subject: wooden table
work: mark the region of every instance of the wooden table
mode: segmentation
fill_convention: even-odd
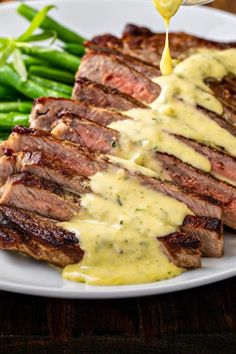
[[[144,298],[106,301],[59,300],[33,297],[0,292],[0,354],[12,353],[36,354],[73,354],[82,353],[91,354],[95,353],[120,354],[154,353],[169,354],[236,354],[236,277],[216,284],[178,293]],[[217,0],[212,6],[236,13],[236,0]]]

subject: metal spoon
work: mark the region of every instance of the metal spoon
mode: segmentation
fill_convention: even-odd
[[[215,0],[184,0],[183,3],[184,6],[191,6],[198,5],[202,5],[213,2]]]

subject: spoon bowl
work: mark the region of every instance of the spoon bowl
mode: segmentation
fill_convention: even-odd
[[[184,6],[189,6],[204,5],[212,2],[215,0],[184,0],[183,3]]]

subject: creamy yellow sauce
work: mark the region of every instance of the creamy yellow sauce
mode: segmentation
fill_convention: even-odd
[[[182,223],[186,214],[192,214],[186,205],[160,193],[141,185],[127,176],[123,169],[119,169],[116,173],[100,172],[94,175],[91,179],[92,192],[82,196],[81,203],[83,211],[69,222],[62,223],[63,227],[78,235],[81,247],[85,252],[83,260],[78,264],[67,266],[63,272],[63,278],[70,280],[84,282],[88,284],[99,285],[112,285],[144,283],[170,278],[180,274],[184,270],[171,263],[161,249],[158,237],[175,232]]]
[[[184,0],[153,0],[153,2],[158,12],[159,12],[163,19],[165,24],[166,30],[166,36],[165,45],[162,56],[160,64],[160,68],[162,75],[169,75],[172,73],[173,69],[172,59],[171,56],[169,44],[169,26],[171,18],[173,17],[178,10],[181,5],[183,1]]]

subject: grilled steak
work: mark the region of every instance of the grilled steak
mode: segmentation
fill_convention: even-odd
[[[0,206],[0,249],[15,251],[19,251],[39,260],[42,260],[57,266],[63,267],[70,264],[78,263],[83,258],[83,252],[79,246],[79,241],[74,234],[58,226],[54,220],[49,219],[37,216],[31,213],[3,206]],[[175,233],[159,239],[162,245],[163,250],[172,262],[181,267],[188,268],[196,268],[201,265],[200,252],[200,242],[198,238],[193,236],[189,236],[184,233]]]
[[[127,111],[133,108],[145,108],[145,106],[142,102],[137,100],[130,96],[121,92],[114,88],[108,87],[93,81],[89,80],[86,78],[78,77],[76,80],[73,91],[72,97],[74,100],[78,100],[97,107],[103,108],[116,109],[119,111]]]
[[[154,178],[148,178],[142,175],[138,175],[137,178],[140,183],[151,188],[152,189],[162,193],[171,197],[179,201],[184,203],[192,210],[195,215],[200,216],[208,216],[208,217],[221,219],[222,215],[221,203],[215,200],[211,197],[203,196],[198,195],[198,194],[193,192],[186,189],[181,188],[175,184],[168,181],[162,181],[158,179]]]
[[[37,131],[33,129],[16,127],[8,140],[4,144],[5,148],[11,149],[15,152],[19,152],[23,150],[40,150],[53,156],[62,160],[66,168],[68,166],[82,176],[88,177],[101,170],[105,170],[109,167],[113,168],[112,165],[98,156],[86,153],[79,147],[75,144],[60,140],[55,138],[49,134],[41,131]],[[154,189],[171,196],[178,200],[185,202],[193,211],[197,215],[221,218],[221,208],[215,201],[210,198],[200,198],[194,193],[187,193],[171,183],[143,176],[138,176],[138,179],[141,183],[152,186]]]
[[[77,76],[84,77],[104,85],[114,88],[135,98],[145,103],[151,103],[160,95],[160,88],[159,86],[137,71],[129,67],[122,61],[111,54],[90,52],[84,56],[78,71]]]
[[[223,225],[221,220],[215,218],[203,217],[200,218],[195,216],[190,215],[185,218],[183,225],[181,226],[181,230],[189,235],[197,236],[201,242],[201,246],[200,251],[202,256],[218,258],[223,256],[224,239],[223,234]]]
[[[236,158],[233,157],[225,154],[224,153],[217,150],[212,147],[209,147],[200,143],[180,136],[176,136],[177,138],[193,148],[201,154],[207,157],[209,160],[211,164],[211,171],[217,174],[230,179],[233,181],[236,181],[236,173],[235,175],[236,167]]]
[[[9,176],[16,173],[25,172],[29,172],[41,178],[55,183],[59,185],[63,188],[76,194],[84,193],[90,191],[89,184],[89,180],[86,178],[78,175],[78,173],[74,170],[69,168],[65,168],[64,162],[58,159],[54,159],[53,157],[43,153],[42,151],[26,152],[21,151],[21,152],[7,156],[2,156],[0,159],[0,175],[2,179],[2,184],[4,184]]]
[[[223,210],[223,220],[226,225],[236,229],[236,189],[232,186],[222,181],[220,181],[206,173],[196,169],[182,162],[178,159],[172,156],[166,154],[158,153],[157,159],[162,162],[165,172],[171,177],[172,181],[183,188],[194,191],[197,191],[197,193],[204,196],[206,195],[220,202],[222,206]]]
[[[105,54],[111,55],[115,58],[119,59],[122,62],[129,67],[134,69],[142,74],[148,78],[152,79],[161,75],[160,70],[157,66],[152,65],[146,62],[136,58],[132,56],[127,55],[118,50],[107,48],[109,47],[104,47],[94,46],[93,51],[96,52],[107,53]]]
[[[79,119],[66,118],[60,122],[52,132],[54,134],[63,139],[67,139],[74,142],[82,145],[93,151],[103,153],[107,153],[111,154],[116,155],[115,145],[113,149],[112,143],[119,144],[119,136],[117,132],[115,140],[114,138],[115,132],[113,130],[99,126],[93,123]],[[226,203],[227,196],[223,195],[227,193],[232,195],[233,201],[234,199],[232,192],[233,191],[236,191],[233,187],[228,187],[233,189],[228,191],[227,184],[224,189],[220,188],[221,184],[217,182],[214,178],[209,177],[209,182],[212,187],[210,193],[205,191],[205,185],[200,192],[197,188],[197,191],[200,195],[214,198],[215,201],[219,201],[221,203]],[[188,169],[188,165],[182,163],[183,167],[188,170],[190,175],[192,170],[192,174],[195,173],[195,178],[201,180],[203,175],[204,175],[207,183],[208,179],[208,174],[203,174],[199,170],[199,175],[196,169]],[[188,185],[180,184],[181,187],[188,188]],[[162,161],[164,155],[160,154],[160,160]],[[174,197],[178,200],[178,195]],[[177,182],[176,178],[174,181]],[[166,169],[166,166],[163,167]]]
[[[103,159],[97,156],[96,160],[94,155],[90,154],[77,145],[72,143],[60,140],[46,132],[42,131],[38,131],[34,129],[28,128],[19,127],[15,127],[12,134],[6,142],[4,142],[3,146],[12,150],[15,152],[26,151],[35,151],[39,150],[44,152],[45,154],[49,154],[55,158],[63,161],[65,168],[69,167],[71,169],[75,171],[80,175],[86,177],[92,175],[101,169],[106,168],[107,164]]]
[[[44,183],[42,189],[42,181],[27,174],[28,179],[27,180],[21,177],[20,182],[17,178],[17,186],[20,190],[14,190],[14,195],[10,190],[10,197],[8,193],[6,199],[5,192],[3,202],[4,203],[12,205],[28,210],[32,210],[40,214],[53,216],[61,220],[61,216],[58,216],[57,206],[61,208],[61,189],[60,191],[51,188],[55,185]],[[185,230],[185,223],[190,229],[193,223],[194,228],[197,222],[198,227],[195,235],[204,240],[208,240],[209,247],[211,246],[211,237],[216,237],[216,233],[218,232],[218,238],[220,238],[220,231],[216,229],[208,231],[205,225],[205,221],[201,222],[202,218],[196,217],[186,221],[181,229]],[[28,153],[22,153],[18,154],[23,156],[27,162],[29,158],[30,163],[31,159],[35,160],[34,156],[41,155],[41,152],[33,153],[26,152]],[[28,192],[25,197],[25,190],[20,189],[22,188],[21,182],[24,188],[31,191],[30,195],[35,195],[35,200],[28,199]],[[155,189],[164,192],[167,186],[162,182],[158,189],[157,180],[155,184]],[[53,210],[48,210],[48,205],[45,206],[45,203],[42,203],[42,197],[46,197],[49,202],[50,200],[50,206]],[[215,252],[219,252],[219,250],[213,250],[209,248],[209,251],[205,245],[205,255],[211,255]],[[191,199],[199,208],[199,202],[197,197],[192,194]],[[150,183],[150,187],[153,188],[153,182],[146,178],[145,185],[148,185],[148,181]],[[20,191],[24,198],[19,201],[17,197]],[[44,159],[42,157],[41,168],[43,172]],[[8,156],[8,158],[16,158],[17,154],[12,156]],[[10,178],[14,180],[17,177],[13,176]],[[63,209],[63,213],[67,212],[67,210]],[[71,194],[67,196],[71,199]],[[204,201],[204,207],[206,207],[206,203]],[[9,188],[6,189],[9,194]],[[135,177],[139,179],[142,177]],[[54,198],[56,193],[56,199]],[[190,198],[188,195],[187,198]],[[50,179],[51,175],[49,175]]]
[[[113,149],[117,144],[119,136],[119,133],[111,129],[101,126],[82,118],[75,118],[71,115],[67,115],[57,122],[56,127],[52,130],[52,134],[59,138],[64,140],[68,140],[74,143],[78,143],[82,146],[87,147],[90,151],[94,152],[107,153],[112,153]]]
[[[51,182],[43,180],[38,177],[26,172],[23,173],[12,175],[8,178],[5,184],[2,188],[1,194],[0,205],[5,205],[23,209],[27,211],[31,211],[47,217],[63,221],[70,220],[80,209],[79,198],[73,194],[65,191],[59,186]]]
[[[19,251],[39,260],[45,261],[54,265],[61,267],[79,262],[83,256],[83,252],[79,246],[79,241],[74,234],[58,226],[55,221],[20,210],[4,206],[0,206],[0,249],[15,251]]]
[[[201,257],[200,259],[201,254],[199,250],[201,244],[198,238],[193,235],[189,236],[188,234],[184,233],[174,233],[158,239],[161,242],[162,250],[173,263],[180,267],[189,268],[197,268],[201,266]]]
[[[88,48],[105,47],[121,51],[124,53],[154,65],[159,65],[165,41],[165,33],[154,33],[147,28],[129,24],[125,28],[121,39],[115,37],[108,34],[101,36],[97,36],[90,41],[86,43]],[[195,36],[180,32],[169,34],[171,52],[173,57],[178,59],[182,59],[187,56],[189,52],[192,53],[194,49],[201,48],[224,49],[236,47],[236,42],[228,43],[221,43],[203,39]]]
[[[102,170],[115,171],[119,166],[110,163],[101,153],[116,155],[116,148],[119,144],[119,133],[107,127],[111,122],[128,118],[122,112],[135,108],[147,108],[145,104],[152,103],[159,95],[160,87],[149,79],[160,75],[158,68],[165,38],[165,34],[156,34],[145,28],[129,25],[125,30],[122,39],[109,35],[97,37],[86,43],[90,50],[85,56],[78,71],[73,96],[75,100],[47,98],[36,99],[31,116],[31,129],[16,127],[8,141],[2,145],[0,155],[0,172],[2,187],[0,206],[0,248],[20,251],[53,264],[61,266],[77,262],[84,256],[75,235],[60,228],[54,220],[32,214],[32,212],[58,220],[68,220],[80,210],[79,198],[81,193],[90,192],[89,177]],[[180,267],[193,268],[200,266],[200,255],[212,257],[221,257],[223,253],[223,232],[221,216],[227,225],[236,228],[236,188],[192,167],[167,154],[158,153],[157,157],[171,181],[163,181],[156,178],[150,178],[133,171],[127,171],[128,175],[147,187],[184,202],[196,215],[188,215],[177,232],[159,239],[163,250],[170,260]],[[209,86],[224,106],[224,117],[199,107],[198,108],[222,127],[235,136],[236,108],[234,102],[236,91],[235,77],[227,76],[220,84],[210,80],[206,80]],[[235,181],[235,159],[220,151],[186,138],[175,136],[209,159],[212,166],[212,172]],[[223,44],[204,40],[182,33],[170,35],[172,53],[178,59],[187,56],[190,50],[201,47],[216,48],[236,47],[235,43]],[[27,211],[12,209],[16,207]]]
[[[236,124],[236,79],[228,79],[226,76],[221,82],[211,79],[206,80],[206,82],[217,98],[223,105],[225,108],[225,114],[224,114],[231,124]]]
[[[224,112],[223,117],[215,113],[198,106],[197,109],[206,115],[211,119],[215,121],[218,125],[225,129],[230,133],[235,136],[236,136],[236,129],[234,125],[235,125],[236,119],[236,115],[232,114],[232,110],[226,107],[224,107]]]
[[[51,98],[43,97],[35,100],[33,108],[31,113],[30,122],[31,128],[39,129],[49,131],[51,131],[52,124],[58,119],[62,117],[67,114],[71,114],[75,117],[81,117],[87,119],[91,121],[97,122],[101,125],[106,126],[115,121],[126,119],[127,117],[115,111],[98,108],[87,104],[83,102],[61,98]]]

